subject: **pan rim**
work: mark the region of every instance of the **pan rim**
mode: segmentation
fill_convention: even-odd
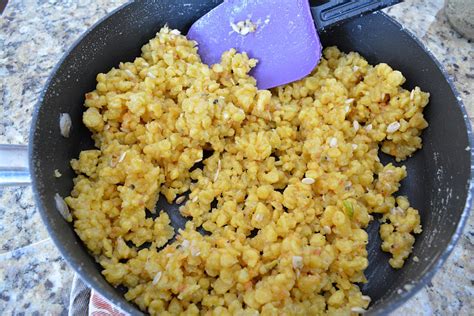
[[[109,13],[96,22],[75,40],[58,61],[52,70],[46,82],[34,107],[29,136],[28,152],[33,191],[36,204],[43,222],[51,238],[65,260],[89,287],[95,290],[113,304],[131,315],[145,315],[133,304],[125,301],[121,295],[106,290],[97,279],[83,272],[81,267],[81,263],[69,256],[69,251],[62,243],[59,235],[54,232],[53,226],[49,221],[49,216],[42,202],[42,198],[39,192],[37,174],[33,172],[36,168],[34,158],[36,138],[35,133],[38,122],[38,116],[44,100],[45,95],[53,79],[57,75],[58,71],[73,50],[95,29],[118,13],[136,3],[135,1],[130,1],[109,12]],[[369,309],[367,314],[383,315],[393,311],[412,297],[428,283],[443,265],[451,253],[462,233],[470,213],[474,191],[474,138],[470,121],[464,104],[451,78],[445,69],[429,49],[410,31],[405,28],[397,21],[383,12],[379,11],[371,14],[381,15],[389,22],[400,28],[400,31],[406,33],[433,61],[447,82],[457,101],[456,103],[462,113],[470,151],[470,175],[468,182],[466,201],[455,231],[451,237],[447,246],[439,255],[435,261],[430,263],[424,273],[417,279],[417,283],[413,287],[399,295],[384,301],[379,305]]]

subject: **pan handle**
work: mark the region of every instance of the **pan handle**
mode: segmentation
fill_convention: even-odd
[[[404,0],[332,0],[323,4],[312,6],[311,9],[312,15],[319,32],[324,31],[325,28],[331,25],[353,17],[364,15],[384,8],[401,2]],[[312,2],[317,4],[317,0]]]
[[[19,185],[23,185],[30,184],[31,182],[28,159],[28,145],[20,145],[0,144],[0,187],[7,186]]]

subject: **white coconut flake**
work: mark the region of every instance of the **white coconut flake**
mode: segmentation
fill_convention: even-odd
[[[60,132],[63,137],[67,138],[70,136],[70,132],[72,125],[72,121],[70,115],[67,113],[60,113],[60,119],[59,123],[60,127]]]
[[[147,77],[149,77],[155,79],[157,78],[153,73],[149,72],[147,73]]]
[[[360,126],[359,122],[357,121],[353,121],[353,127],[356,132],[359,130]]]
[[[250,34],[250,29],[247,27],[242,27],[240,33],[240,34],[244,36],[248,34],[249,32]]]
[[[294,269],[301,269],[303,266],[303,258],[300,256],[293,256],[292,259],[292,264]]]
[[[352,182],[351,181],[347,181],[345,184],[345,188],[346,190],[350,190],[352,187]]]
[[[58,171],[60,170],[56,169],[54,171],[54,176],[57,178],[59,178],[63,175]]]
[[[413,259],[414,262],[419,262],[419,258],[416,256],[414,256]]]
[[[464,149],[467,151],[470,151],[470,146],[468,146]]]
[[[119,155],[118,163],[122,162],[124,160],[126,156],[127,152],[122,152],[120,156]]]
[[[398,207],[395,207],[391,209],[390,212],[393,215],[402,215],[404,214],[404,210],[402,208]]]
[[[118,158],[118,159],[113,158],[110,162],[109,165],[110,166],[114,168],[125,159],[127,152],[122,152]]]
[[[409,291],[415,286],[411,284],[406,284],[405,283],[404,288],[406,291]]]
[[[366,301],[370,302],[371,300],[370,296],[366,295],[362,295],[361,298]]]
[[[329,146],[332,148],[336,147],[338,143],[338,142],[337,138],[333,137],[331,138],[330,138],[329,142]]]
[[[213,181],[216,182],[218,178],[221,168],[221,160],[218,160],[217,170],[214,177]]]
[[[357,71],[361,68],[357,66],[353,66],[353,68],[352,68],[355,73]]]
[[[244,36],[248,34],[256,31],[257,27],[258,26],[249,19],[244,20],[246,21],[240,21],[236,23],[230,22],[230,25],[233,31],[239,34]]]
[[[415,90],[411,90],[410,95],[410,100],[413,101],[414,100],[414,96]]]
[[[352,307],[351,310],[351,312],[358,313],[362,314],[366,312],[366,310],[360,307]]]
[[[69,222],[72,221],[72,216],[67,204],[66,203],[62,197],[57,193],[56,193],[54,197],[56,207],[59,212],[65,220]]]
[[[180,35],[181,33],[179,30],[175,29],[174,29],[170,31],[170,34],[176,35]]]
[[[387,133],[393,133],[399,130],[400,126],[401,126],[399,122],[395,121],[397,122],[394,122],[390,123],[387,127]]]
[[[127,74],[128,75],[131,77],[134,77],[135,75],[131,70],[127,69],[125,69],[125,71]]]
[[[357,144],[353,144],[351,145],[353,150],[355,150],[359,147],[358,146]]]
[[[369,124],[365,127],[366,131],[371,131],[373,127],[372,124]]]
[[[255,219],[255,220],[259,222],[262,221],[264,216],[262,215],[264,214],[258,213],[260,214],[256,214]]]
[[[162,272],[160,271],[157,273],[156,273],[155,277],[153,279],[152,284],[155,285],[160,281],[162,274]]]
[[[197,202],[198,200],[198,196],[196,195],[192,200],[192,202]]]
[[[330,234],[332,231],[330,227],[328,226],[323,226],[323,232],[327,233],[325,234]]]
[[[303,184],[310,185],[315,183],[315,179],[308,177],[304,178],[301,181]]]
[[[189,240],[185,239],[182,241],[181,247],[182,245],[182,248],[188,248],[190,244]]]
[[[355,100],[352,98],[350,98],[346,100],[345,103],[346,104],[350,104]]]
[[[233,31],[237,33],[239,33],[240,29],[239,28],[235,23],[231,22],[230,25]]]
[[[191,247],[191,255],[194,256],[198,256],[200,255],[200,251],[199,248],[195,247]]]
[[[183,196],[178,197],[175,201],[176,204],[180,204],[185,200],[186,196],[185,195],[181,195]]]

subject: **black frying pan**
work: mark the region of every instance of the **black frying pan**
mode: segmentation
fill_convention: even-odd
[[[417,237],[413,254],[419,257],[419,263],[409,259],[402,270],[393,270],[388,263],[389,255],[380,251],[377,220],[369,228],[369,266],[366,271],[369,282],[362,286],[362,291],[373,298],[369,314],[383,314],[395,309],[425,285],[449,255],[460,234],[469,212],[471,201],[473,171],[471,165],[473,160],[471,128],[464,108],[454,88],[439,64],[423,46],[397,23],[381,12],[357,18],[328,30],[320,36],[324,46],[336,45],[344,51],[358,51],[372,64],[384,62],[401,71],[407,77],[406,88],[410,89],[417,85],[431,93],[430,102],[425,111],[425,116],[430,125],[423,133],[423,148],[405,162],[408,170],[408,178],[402,183],[401,194],[408,195],[413,205],[420,210],[423,233]],[[140,314],[138,308],[125,300],[122,295],[124,289],[117,289],[108,284],[100,273],[100,269],[74,232],[72,225],[66,223],[56,209],[54,201],[55,192],[65,197],[71,192],[74,174],[69,165],[70,160],[78,156],[80,151],[93,146],[89,132],[82,124],[84,94],[94,89],[96,73],[107,71],[122,61],[130,61],[140,54],[140,49],[165,23],[184,32],[197,19],[220,2],[214,0],[196,1],[163,0],[159,1],[138,1],[125,5],[112,13],[89,30],[62,59],[50,77],[35,111],[31,130],[29,151],[30,169],[37,202],[43,219],[55,244],[72,267],[89,285],[122,309],[132,314]],[[59,134],[58,119],[61,112],[71,113],[73,125],[71,137],[67,139]],[[53,169],[64,170],[62,178],[54,178]],[[167,206],[167,211],[173,215],[176,209],[172,206]],[[390,158],[382,157],[387,162]]]

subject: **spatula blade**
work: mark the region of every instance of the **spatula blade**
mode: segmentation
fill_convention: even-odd
[[[187,34],[188,38],[197,42],[200,55],[204,63],[211,65],[219,62],[223,52],[233,48],[240,52],[245,52],[252,58],[258,59],[258,63],[251,73],[257,80],[257,84],[260,89],[267,89],[288,83],[302,78],[310,73],[321,59],[321,46],[311,14],[308,0],[228,0],[219,5],[193,24]],[[238,22],[248,20],[256,27],[255,31],[242,35],[245,31],[236,30]]]

